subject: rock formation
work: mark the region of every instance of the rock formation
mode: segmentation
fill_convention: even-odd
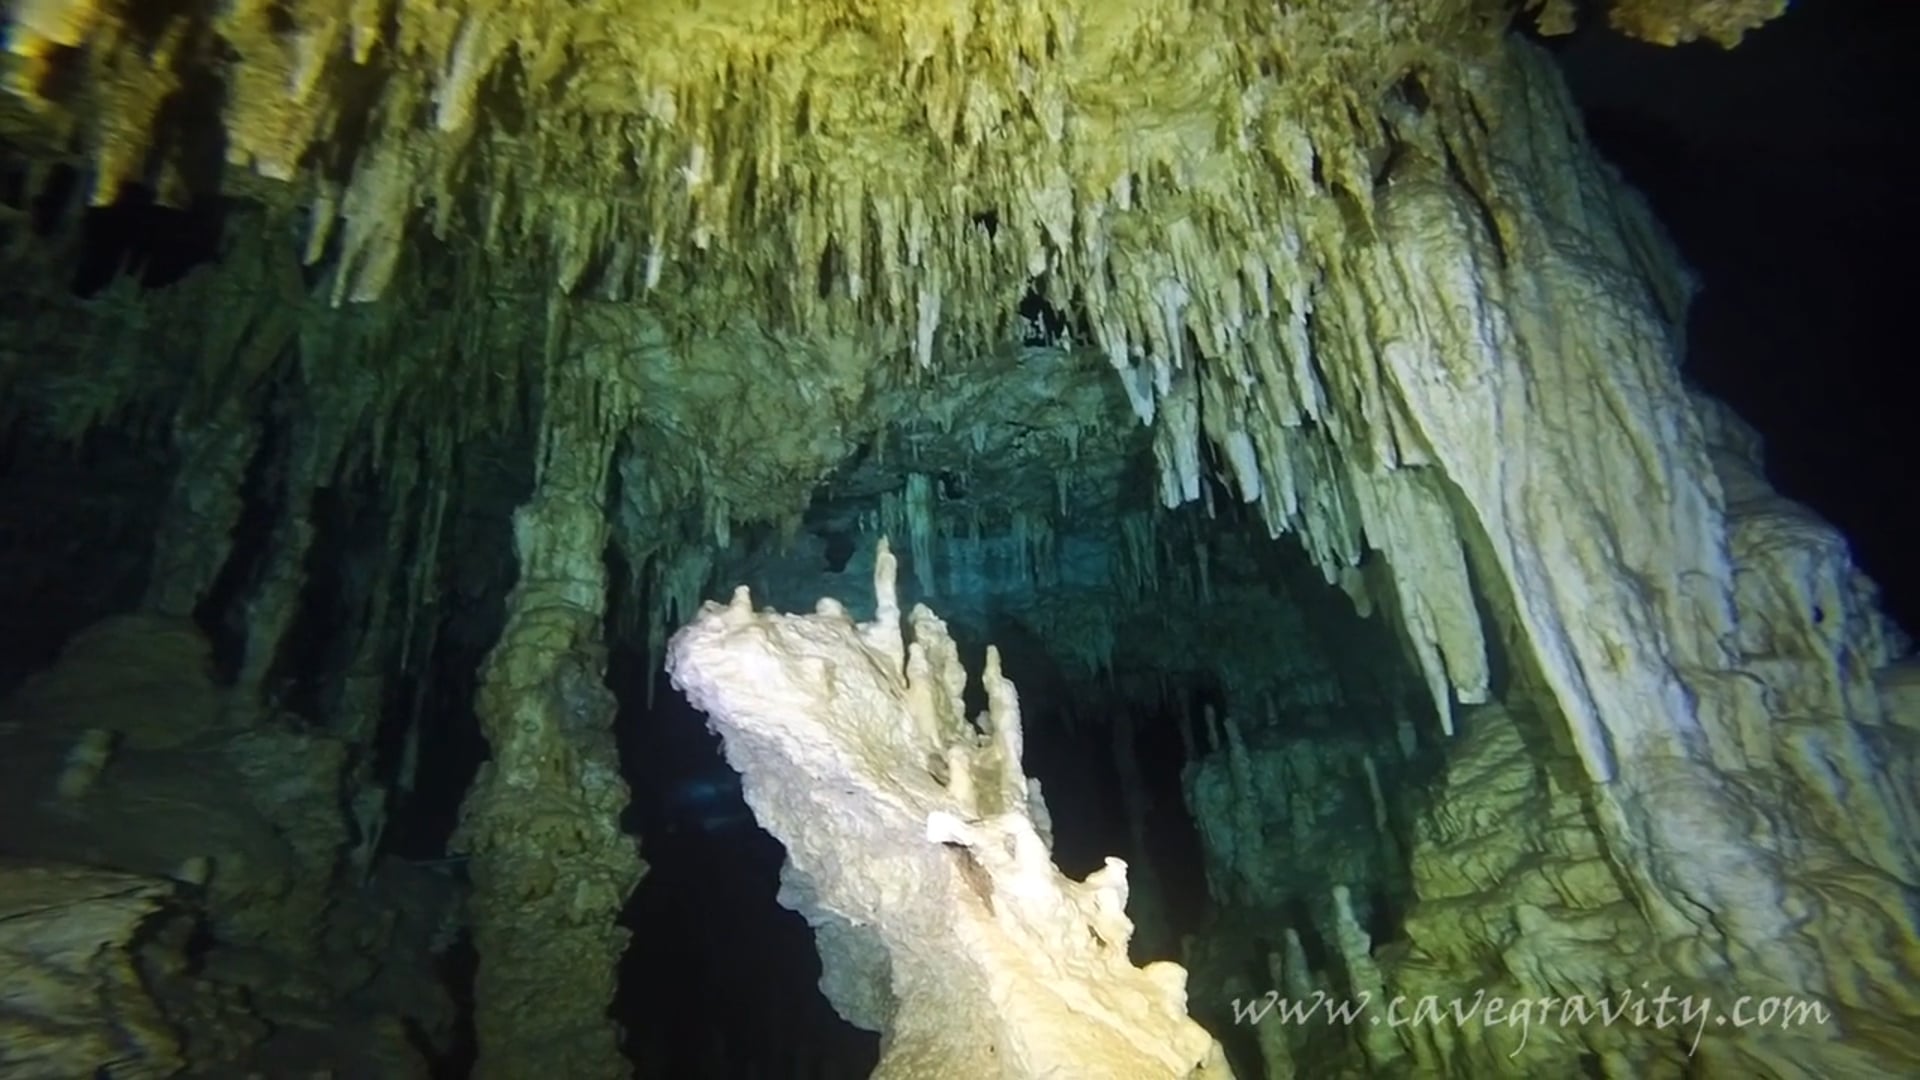
[[[965,671],[943,623],[922,604],[913,608],[907,642],[895,589],[896,563],[883,541],[875,571],[876,617],[857,624],[838,601],[824,598],[814,616],[756,614],[744,586],[727,606],[709,604],[669,646],[668,669],[693,703],[712,716],[758,820],[788,848],[782,896],[821,931],[824,983],[849,1021],[883,1031],[885,1050],[874,1077],[1032,1077],[1067,1074],[1089,1078],[1230,1077],[1220,1046],[1185,1015],[1185,972],[1166,962],[1137,969],[1128,961],[1127,868],[1116,858],[1082,883],[1071,882],[1054,867],[1036,808],[1041,793],[1023,773],[1019,700],[991,650],[982,677],[990,709],[974,722],[964,715]]]
[[[10,983],[5,1006],[0,1008],[0,1067],[8,1077],[51,1078],[94,1074],[104,1063],[136,1062],[143,1076],[168,1076],[184,1065],[179,1038],[150,997],[133,955],[133,939],[145,922],[160,911],[172,888],[168,882],[85,868],[11,863],[0,865],[0,959],[4,959]]]
[[[459,1062],[449,1003],[432,986],[471,885],[473,1069],[497,1077],[626,1074],[614,966],[628,939],[617,918],[640,879],[609,657],[670,654],[676,678],[712,714],[758,818],[789,847],[786,898],[810,914],[829,970],[822,989],[853,1023],[889,1032],[883,1075],[1187,1075],[1226,1067],[1187,1015],[1177,970],[1127,958],[1126,874],[1071,881],[1049,859],[1042,803],[1028,800],[1010,683],[990,664],[984,727],[966,720],[954,641],[1000,641],[1027,698],[1125,778],[1123,842],[1136,863],[1177,799],[1143,797],[1154,760],[1133,748],[1176,724],[1212,922],[1190,942],[1185,1003],[1232,1052],[1272,1073],[1902,1075],[1919,1061],[1917,711],[1907,647],[1839,536],[1768,486],[1755,433],[1680,376],[1684,321],[1694,284],[1644,204],[1592,151],[1559,73],[1497,0],[972,0],[948,4],[28,0],[10,7],[0,105],[0,899],[52,888],[62,930],[109,958],[86,987],[64,983],[73,958],[23,959],[47,990],[7,1025],[80,1028],[131,987],[145,918],[174,919],[214,943],[165,986],[147,983],[137,1024],[113,1039],[94,1031],[34,1068],[98,1068],[131,1041],[187,1068],[226,1069],[270,1057],[287,1031],[377,1032],[385,1069],[425,1069],[409,1042]],[[1597,1022],[1234,1030],[1234,998],[1282,990],[1436,998],[1600,998],[1649,985],[1680,995],[1818,1002],[1823,1020],[1714,1029],[1681,1041],[1668,1029]],[[1785,0],[1613,0],[1605,17],[1639,38],[1731,44],[1782,11]],[[870,570],[883,596],[874,622],[831,608],[798,619],[699,606],[742,581],[786,608],[831,595]],[[893,591],[936,605],[905,649]],[[1517,6],[1551,34],[1569,27],[1576,4]],[[290,1050],[353,1072],[345,1049]]]
[[[445,1052],[454,1034],[453,1002],[435,978],[435,957],[456,917],[457,885],[432,873],[389,861],[342,881],[351,836],[341,808],[347,756],[340,739],[307,730],[290,715],[258,715],[211,679],[207,642],[190,621],[138,613],[106,619],[72,639],[56,664],[0,701],[0,754],[9,778],[0,799],[0,931],[10,983],[0,1042],[0,1074],[25,1076],[231,1074],[293,1058],[321,1068],[388,1076],[427,1076],[422,1049]]]

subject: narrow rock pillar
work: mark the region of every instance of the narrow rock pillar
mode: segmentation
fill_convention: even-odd
[[[606,660],[602,626],[608,582],[603,556],[609,535],[606,513],[611,437],[596,409],[572,407],[593,394],[585,375],[561,376],[548,393],[535,489],[513,520],[520,578],[508,597],[503,635],[484,663],[475,707],[491,751],[463,805],[456,848],[471,855],[471,915],[478,958],[475,1011],[480,1080],[524,1080],[531,1077],[626,1077],[631,1072],[608,1012],[616,987],[616,965],[629,936],[615,921],[643,872],[635,841],[618,826],[630,792],[621,776],[611,726],[618,706],[604,679]]]
[[[182,618],[189,617],[209,591],[232,550],[232,533],[242,511],[241,490],[247,465],[257,446],[259,433],[242,408],[233,405],[203,424],[190,426],[184,421],[177,426],[174,439],[179,460],[158,528],[143,606],[151,612]]]

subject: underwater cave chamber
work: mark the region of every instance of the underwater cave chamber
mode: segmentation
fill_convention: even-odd
[[[1876,264],[1917,240],[1896,152],[1915,137],[1896,104],[1914,17],[1862,2],[1308,3],[853,5],[201,4],[143,11],[58,1],[9,8],[0,148],[0,843],[0,1076],[684,1077],[1893,1076],[1920,1068],[1915,809],[1920,680],[1897,622],[1919,598],[1897,521],[1899,377],[1880,364],[1903,299]],[[1631,1012],[1668,993],[1675,1021]],[[1427,1018],[1374,1024],[1393,1001]]]

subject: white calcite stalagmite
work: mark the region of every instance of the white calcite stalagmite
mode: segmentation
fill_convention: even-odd
[[[1218,1043],[1186,1015],[1186,972],[1169,962],[1138,968],[1129,963],[1126,867],[1117,858],[1079,883],[1055,869],[1022,768],[1018,698],[990,649],[984,679],[990,709],[975,723],[963,715],[966,674],[942,622],[922,605],[910,614],[911,644],[902,635],[893,557],[883,544],[876,566],[877,617],[860,625],[833,599],[808,616],[755,612],[743,587],[729,605],[709,604],[670,644],[667,669],[691,702],[709,715],[758,821],[788,847],[783,896],[819,928],[826,991],[849,1018],[885,1032],[877,1078],[1018,1078],[1056,1076],[1101,1080],[1231,1076]]]

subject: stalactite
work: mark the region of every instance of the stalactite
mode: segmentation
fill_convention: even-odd
[[[1387,804],[1380,781],[1378,769],[1372,754],[1362,756],[1363,771],[1376,830],[1385,838],[1390,834],[1389,819]]]
[[[416,517],[422,494],[418,482],[421,469],[420,454],[404,454],[396,461],[390,475],[385,537],[372,561],[361,616],[349,629],[354,638],[333,708],[332,727],[353,749],[348,802],[359,829],[359,839],[349,859],[360,880],[367,880],[377,864],[382,836],[392,815],[402,809],[413,791],[419,763],[421,715],[430,678],[413,677],[405,711],[402,755],[390,778],[377,775],[376,743],[386,707],[390,673],[412,647],[395,650],[401,633],[392,623],[393,598],[406,579],[403,561],[409,535],[417,530]],[[417,654],[431,657],[439,623],[432,621],[425,635],[430,639]],[[435,506],[431,491],[425,501]]]
[[[1443,731],[1452,736],[1455,694],[1463,705],[1485,703],[1489,690],[1486,648],[1452,514],[1435,488],[1437,481],[1422,470],[1399,469],[1377,480],[1359,479],[1353,482],[1369,538],[1388,555],[1399,618],[1427,681]]]
[[[332,725],[348,742],[361,747],[367,746],[377,732],[385,696],[388,664],[393,660],[394,629],[389,622],[395,585],[401,576],[400,553],[404,551],[405,524],[410,518],[404,511],[406,486],[402,486],[388,517],[386,533],[379,553],[374,559],[361,617],[350,629],[354,639],[333,710]]]
[[[1191,697],[1185,694],[1181,694],[1178,705],[1178,715],[1174,718],[1177,726],[1182,748],[1182,761],[1188,763],[1197,762],[1199,755],[1197,744],[1193,732],[1194,720]]]
[[[934,553],[938,539],[932,481],[926,474],[915,472],[907,476],[903,507],[904,523],[909,538],[915,579],[922,596],[931,597],[934,593],[935,570]]]
[[[411,536],[411,557],[405,564],[401,583],[403,606],[397,629],[399,645],[398,670],[412,672],[417,657],[430,657],[432,640],[437,636],[438,626],[430,623],[423,635],[418,629],[418,620],[436,595],[440,582],[443,532],[452,495],[450,484],[429,482],[414,503],[406,523]],[[451,464],[443,454],[424,448],[420,452],[428,456],[422,470],[430,475],[445,475]],[[419,648],[423,639],[428,649]]]
[[[1393,696],[1391,706],[1397,745],[1403,760],[1410,761],[1414,759],[1419,749],[1418,733],[1411,715],[1402,696],[1398,694]]]
[[[510,1079],[547,1073],[621,1078],[632,1071],[607,1012],[614,994],[615,966],[629,934],[614,923],[644,870],[633,839],[620,830],[620,815],[628,800],[610,727],[617,705],[604,683],[606,657],[601,638],[606,595],[607,495],[613,422],[623,405],[617,388],[600,383],[580,367],[570,367],[547,387],[534,494],[515,514],[514,532],[521,573],[507,601],[507,623],[483,667],[476,709],[491,751],[464,803],[455,848],[471,855],[472,916],[479,967],[475,983],[476,1076]]]

